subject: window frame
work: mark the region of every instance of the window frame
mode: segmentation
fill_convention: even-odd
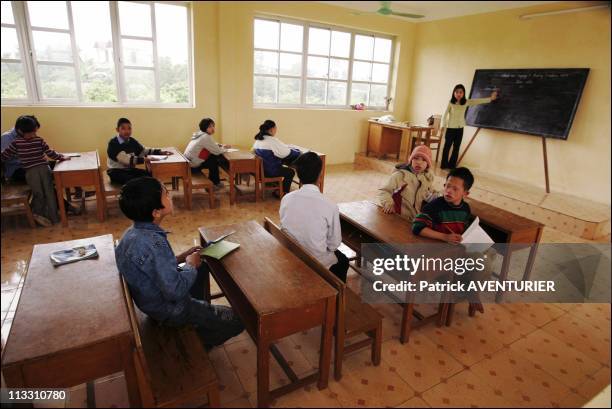
[[[114,81],[118,102],[91,102],[83,101],[80,67],[73,18],[71,0],[65,2],[69,29],[60,29],[32,26],[29,19],[28,6],[26,1],[9,1],[13,12],[14,24],[2,23],[2,27],[14,27],[17,32],[21,61],[13,59],[2,59],[3,62],[21,62],[23,67],[27,92],[27,98],[22,99],[8,98],[2,98],[0,106],[57,106],[80,107],[106,107],[110,108],[123,107],[164,108],[195,108],[193,52],[193,40],[192,7],[190,1],[142,1],[124,0],[128,2],[150,5],[151,30],[151,38],[146,38],[152,42],[153,54],[153,66],[146,69],[154,71],[155,86],[154,93],[156,100],[146,101],[127,101],[124,69],[140,69],[146,67],[123,65],[123,39],[140,39],[140,37],[126,35],[122,37],[120,29],[119,1],[108,1],[113,54]],[[160,81],[155,12],[155,7],[157,3],[185,7],[186,11],[187,47],[187,63],[188,101],[180,103],[160,102]],[[75,86],[77,94],[77,99],[63,98],[44,98],[42,94],[38,65],[67,66],[72,66],[75,71]],[[70,35],[72,62],[58,62],[38,61],[34,47],[33,35],[35,31],[64,33]]]
[[[393,89],[392,80],[394,69],[396,42],[396,36],[329,24],[260,14],[254,14],[252,24],[252,30],[253,38],[251,55],[253,59],[252,70],[252,100],[253,108],[258,109],[292,108],[309,109],[351,110],[352,82],[387,86],[387,97],[395,98],[390,95]],[[376,61],[355,60],[354,56],[355,36],[360,35],[391,40],[391,45],[388,76],[386,84],[370,81],[357,81],[352,79],[353,65],[355,61],[362,62],[367,62],[371,64],[380,63]],[[255,76],[277,78],[277,100],[280,78],[300,78],[300,103],[296,104],[280,103],[255,103],[254,88]],[[326,80],[326,101],[330,82],[343,82],[347,84],[346,99],[346,105],[306,104],[306,89],[308,80]],[[255,20],[264,20],[279,23],[279,48],[275,51],[271,49],[256,48],[254,43],[255,37]],[[301,53],[280,50],[280,27],[282,23],[298,25],[303,26],[303,41]],[[309,32],[310,28],[318,28],[330,31],[330,54],[326,56],[315,54],[309,54],[308,49]],[[278,74],[256,74],[254,70],[255,66],[254,55],[255,51],[272,51],[278,53]],[[302,56],[302,72],[300,77],[283,75],[280,74],[280,53],[290,53]],[[350,48],[348,57],[335,57],[331,55],[331,31],[337,31],[350,34]],[[328,78],[308,77],[307,66],[309,56],[318,57],[328,58]],[[333,79],[329,77],[329,68],[332,58],[348,61],[348,79]],[[371,106],[367,105],[366,111],[388,111],[387,106]]]

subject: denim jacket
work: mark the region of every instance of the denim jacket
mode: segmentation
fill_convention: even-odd
[[[197,271],[195,267],[186,264],[182,269],[178,268],[175,255],[167,239],[167,232],[154,223],[144,222],[135,222],[133,226],[127,229],[115,251],[116,259],[119,270],[128,284],[132,297],[139,309],[152,318],[160,322],[176,322],[186,313],[191,297],[189,292],[197,277]]]

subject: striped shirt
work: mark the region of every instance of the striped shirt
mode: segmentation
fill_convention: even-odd
[[[36,136],[27,140],[23,136],[18,136],[7,148],[2,151],[1,156],[2,161],[4,161],[16,157],[18,157],[24,169],[29,169],[41,165],[46,165],[47,161],[45,155],[51,159],[59,160],[63,156],[51,149],[45,141],[40,137]]]
[[[465,230],[469,225],[472,219],[470,206],[463,200],[460,205],[456,206],[446,201],[444,197],[440,197],[423,206],[421,213],[417,214],[413,222],[412,230],[414,234],[419,235],[423,228],[427,227],[439,232],[447,234],[452,233],[459,234],[463,234]]]

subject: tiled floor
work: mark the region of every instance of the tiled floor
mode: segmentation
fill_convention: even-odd
[[[408,344],[399,344],[400,307],[380,304],[377,308],[384,316],[382,364],[376,368],[370,364],[368,350],[347,356],[341,382],[331,381],[328,389],[320,391],[314,386],[284,396],[273,404],[278,407],[347,407],[361,406],[426,407],[430,406],[557,407],[583,405],[610,383],[610,304],[488,304],[485,314],[469,318],[465,306],[459,306],[452,326],[440,328],[432,325],[414,331]],[[23,220],[2,219],[2,342],[4,346],[11,326],[33,244],[66,240],[111,233],[118,238],[129,223],[120,213],[116,203],[111,203],[110,217],[104,224],[96,221],[94,203],[90,202],[87,215],[70,218],[70,226],[30,229]],[[233,207],[229,206],[227,194],[222,192],[220,206],[210,211],[205,195],[196,195],[193,211],[184,211],[180,195],[175,198],[175,215],[167,219],[165,227],[171,231],[170,240],[176,252],[192,246],[197,238],[196,226],[225,224],[254,219],[260,221],[266,216],[278,220],[278,201],[272,198],[260,203],[243,200]],[[209,354],[220,380],[222,405],[226,407],[249,407],[255,404],[255,364],[254,343],[243,333]],[[328,166],[325,188],[327,196],[338,202],[372,198],[386,175],[348,165]],[[278,345],[298,374],[307,373],[317,366],[318,329],[288,337]],[[98,407],[122,407],[128,404],[122,374],[95,381]],[[584,240],[546,228],[542,240],[546,242],[584,242]],[[85,401],[84,385],[74,386],[68,407],[82,406]],[[273,359],[270,385],[277,386],[287,382]],[[358,276],[351,275],[352,286],[357,286]]]

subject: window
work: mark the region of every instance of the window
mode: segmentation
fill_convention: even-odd
[[[254,19],[254,90],[254,105],[266,106],[266,105],[312,107],[337,107],[346,108],[350,105],[361,103],[372,109],[386,109],[388,100],[393,42],[391,38],[370,34],[359,33],[340,28],[328,27],[305,23],[258,18]]]
[[[108,1],[40,1],[14,2],[2,1],[2,102],[50,104],[105,105],[132,104],[152,104],[185,105],[191,102],[190,10],[187,3]]]

